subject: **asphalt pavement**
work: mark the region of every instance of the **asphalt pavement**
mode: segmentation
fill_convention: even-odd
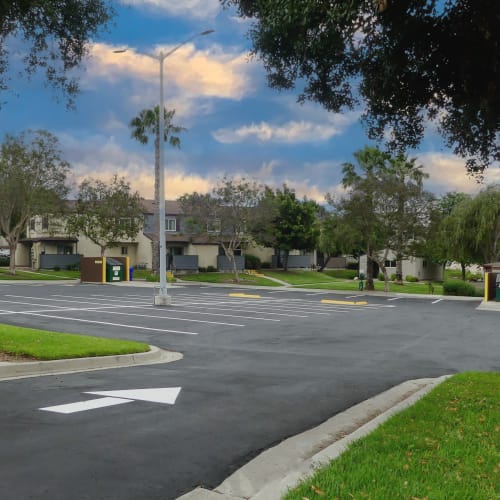
[[[246,291],[236,287],[214,287],[182,284],[168,288],[174,299],[172,308],[152,307],[153,289],[135,282],[127,285],[17,284],[1,282],[0,287],[0,322],[23,326],[144,341],[173,357],[159,362],[93,370],[5,380],[1,382],[0,447],[1,499],[174,499],[186,494],[185,499],[220,498],[279,498],[280,492],[317,464],[339,452],[345,444],[337,437],[348,433],[356,437],[402,406],[410,404],[449,374],[467,370],[500,371],[499,311],[478,310],[479,300],[447,300],[433,296],[416,298],[379,294],[271,289]]]

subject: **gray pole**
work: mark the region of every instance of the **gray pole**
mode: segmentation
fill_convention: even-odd
[[[159,212],[159,244],[160,264],[159,268],[160,272],[160,285],[159,294],[154,296],[154,305],[171,305],[171,298],[168,294],[167,290],[166,267],[166,242],[165,219],[165,183],[164,160],[164,103],[163,80],[163,64],[166,56],[162,51],[158,57],[160,64],[160,91],[159,114],[159,136],[160,140],[159,149],[159,204],[158,208]]]

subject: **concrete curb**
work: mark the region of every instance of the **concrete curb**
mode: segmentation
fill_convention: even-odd
[[[51,375],[116,368],[136,366],[161,363],[166,363],[179,360],[183,358],[182,353],[166,351],[155,346],[150,346],[150,351],[142,353],[138,353],[123,355],[92,357],[46,361],[22,362],[18,363],[14,362],[0,362],[0,381],[29,377]]]
[[[500,312],[500,302],[492,301],[485,301],[483,300],[480,305],[475,309],[485,311],[491,311]]]
[[[344,452],[349,444],[372,431],[390,417],[415,403],[419,399],[448,377],[444,376],[434,379],[421,379],[404,382],[333,417],[317,427],[290,438],[262,453],[230,476],[212,491],[198,488],[182,496],[177,500],[279,500],[291,488],[314,473],[315,469],[326,464]]]

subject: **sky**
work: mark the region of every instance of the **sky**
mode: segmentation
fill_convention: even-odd
[[[36,76],[30,81],[12,74],[12,92],[2,95],[7,101],[0,110],[0,137],[31,129],[47,129],[58,137],[64,157],[72,166],[71,183],[75,188],[84,178],[92,177],[107,180],[115,174],[122,176],[145,198],[153,198],[154,174],[154,142],[143,145],[131,138],[130,122],[141,110],[151,108],[159,103],[159,63],[146,55],[166,52],[205,30],[216,30],[209,35],[196,37],[175,51],[164,63],[164,90],[166,107],[176,111],[174,123],[188,129],[180,135],[181,149],[165,146],[166,199],[176,199],[184,193],[209,191],[224,176],[249,178],[276,188],[286,184],[298,193],[322,203],[326,193],[341,195],[342,163],[353,161],[353,152],[371,144],[360,121],[362,108],[338,114],[328,113],[314,103],[297,104],[299,90],[282,92],[268,88],[264,68],[259,60],[249,56],[250,45],[247,34],[251,22],[237,18],[234,10],[222,8],[218,0],[119,0],[114,2],[117,14],[110,28],[90,43],[90,57],[79,71],[81,94],[76,98],[76,110],[67,110],[64,102],[57,102],[53,90],[44,86],[42,77]],[[419,150],[409,152],[430,176],[425,185],[426,189],[438,195],[451,191],[477,192],[482,186],[466,175],[464,160],[453,155],[431,123]],[[484,183],[500,182],[499,166],[488,169]],[[12,55],[19,57],[23,49],[18,41],[10,40]],[[118,54],[112,51],[125,48],[126,52]]]

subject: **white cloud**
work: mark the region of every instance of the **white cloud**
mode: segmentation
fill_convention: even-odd
[[[152,199],[154,195],[154,155],[152,151],[142,154],[137,154],[125,149],[118,144],[113,137],[95,136],[84,139],[79,139],[66,133],[58,133],[65,156],[73,167],[72,182],[75,188],[87,177],[92,177],[107,181],[115,174],[126,179],[132,190],[139,192],[141,196],[147,199]],[[187,192],[208,192],[214,185],[213,177],[204,177],[198,174],[186,172],[184,153],[177,151],[169,151],[168,161],[165,172],[166,199],[175,199]]]
[[[168,97],[173,95],[188,98],[214,97],[239,100],[254,91],[250,73],[255,66],[247,62],[247,52],[232,51],[215,44],[206,50],[197,50],[191,42],[180,48],[164,61],[165,88],[168,92]],[[132,48],[123,53],[113,53],[120,48],[104,43],[95,43],[91,48],[91,55],[84,81],[88,88],[106,81],[116,86],[126,81],[139,81],[142,95],[149,94],[157,96],[159,81],[159,65],[158,61]],[[157,46],[151,53],[167,52],[172,50],[173,46]]]
[[[418,162],[424,166],[424,170],[428,173],[430,177],[426,182],[427,185],[431,185],[431,190],[435,192],[442,193],[450,191],[456,191],[474,194],[487,184],[500,182],[500,168],[496,167],[491,167],[485,171],[483,183],[478,183],[476,179],[468,175],[466,171],[464,159],[458,157],[450,154],[431,152],[418,155]]]
[[[236,129],[222,128],[216,131],[212,134],[215,139],[222,143],[238,143],[250,140],[256,140],[262,142],[295,143],[314,142],[320,142],[328,140],[333,136],[342,134],[357,118],[353,113],[343,115],[339,114],[330,115],[326,121],[316,122],[302,120],[298,121],[290,121],[282,125],[275,125],[263,121],[257,124],[246,125]]]
[[[122,5],[129,5],[138,8],[150,8],[157,12],[161,12],[168,16],[184,17],[191,18],[214,18],[221,9],[219,0],[131,0],[118,0]]]

